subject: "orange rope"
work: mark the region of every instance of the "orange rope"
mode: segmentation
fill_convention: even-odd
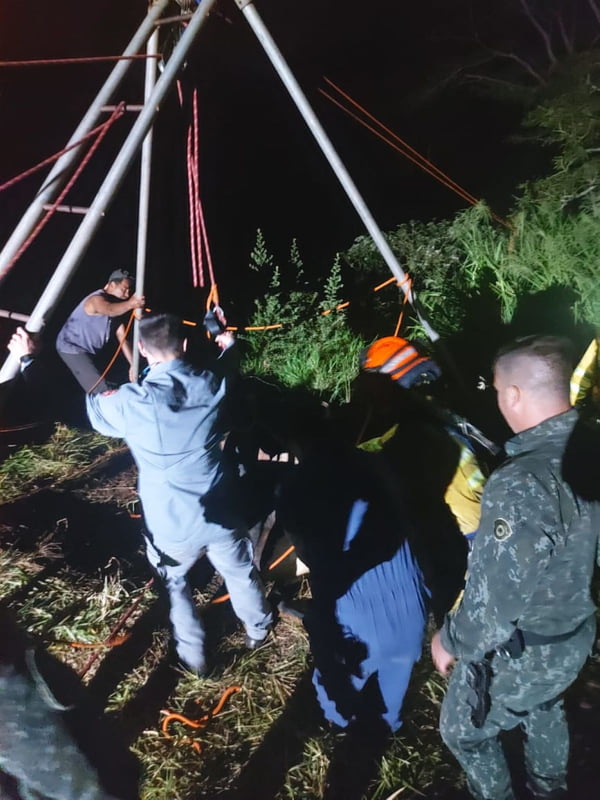
[[[269,570],[273,570],[292,553],[296,548],[292,545],[282,554],[271,563],[267,568]],[[217,597],[211,600],[209,604],[219,604],[224,602],[230,599],[230,594],[225,594]]]
[[[80,649],[94,649],[106,647],[106,648],[110,648],[122,645],[124,643],[130,638],[131,634],[129,633],[119,637],[113,637],[101,642],[88,643],[84,642],[70,642],[68,643],[70,647]]]
[[[222,595],[215,598],[210,601],[210,604],[219,604],[224,602],[230,599],[230,594],[226,594]]]
[[[0,434],[9,433],[15,432],[23,430],[28,430],[36,427],[43,423],[39,422],[33,422],[12,427],[4,428],[0,429]]]
[[[403,155],[470,204],[475,205],[480,201],[410,145],[328,78],[324,76],[324,80],[336,91],[395,141],[399,143],[400,147],[351,111],[341,103],[323,90],[319,89],[322,94],[334,104],[398,152]],[[492,212],[492,218],[510,230],[512,230],[512,226],[505,220]]]
[[[392,283],[397,281],[397,280],[393,275],[392,277],[383,282],[375,287],[374,287],[372,291],[375,292],[379,291],[383,288],[391,284]]]
[[[207,297],[206,304],[206,310],[209,311],[212,304],[219,305],[219,301],[218,288],[216,283],[212,283]]]
[[[228,325],[226,329],[229,331],[262,331],[279,329],[284,327],[284,323],[274,323],[274,324],[259,326],[244,326]],[[375,292],[379,291],[392,283],[396,283],[398,287],[402,287],[406,283],[411,282],[411,278],[407,275],[404,280],[399,281],[394,277],[390,278],[374,287],[371,291]],[[206,309],[209,310],[212,303],[219,304],[217,284],[213,284],[210,289],[206,302]],[[339,304],[333,309],[328,309],[319,313],[324,316],[338,310],[342,310],[350,305],[350,301],[346,301]],[[201,323],[191,320],[183,319],[181,324],[191,327],[196,327]],[[144,308],[145,313],[151,312],[152,308]]]
[[[349,110],[341,103],[322,89],[318,91],[331,102],[368,130],[387,144],[399,153],[407,158],[448,188],[452,190],[468,203],[474,205],[479,201],[475,198],[471,196],[463,189],[454,185],[451,179],[447,179],[434,169],[427,167],[425,163],[404,150],[383,134],[374,127]]]
[[[295,547],[292,545],[281,555],[271,563],[268,567],[269,570],[271,570],[278,566],[283,560],[295,550]]]
[[[408,292],[404,294],[403,300],[393,336],[398,336],[399,332],[401,328],[405,310],[408,297],[412,292],[412,283],[411,279],[407,276],[409,287]]]
[[[172,722],[178,722],[195,730],[202,730],[206,728],[211,720],[221,712],[227,700],[234,694],[241,691],[242,687],[238,686],[231,686],[224,691],[220,699],[212,709],[197,720],[192,719],[178,713],[165,710],[161,711],[165,716],[161,724],[161,730],[164,736],[170,740],[175,740],[176,736],[169,733],[168,728]],[[202,753],[202,745],[197,741],[188,736],[181,739],[180,744],[188,744],[198,753]]]
[[[88,392],[90,395],[98,385],[106,376],[115,362],[123,347],[123,345],[129,332],[135,316],[135,311],[132,310],[124,332],[123,339],[119,343],[116,350],[105,369]]]
[[[332,81],[324,76],[324,80],[336,91],[369,119],[371,120],[413,155],[421,162],[429,167],[445,181],[449,188],[454,187],[465,199],[474,204],[480,201],[451,178],[432,162],[415,149],[361,105]]]
[[[235,331],[253,331],[279,329],[285,326],[282,322],[274,324],[261,326],[228,326],[226,330]],[[394,276],[376,286],[371,291],[376,292],[393,283],[396,283],[398,287],[402,287],[406,283],[411,283],[411,278],[407,275],[402,281],[398,281]],[[344,301],[332,309],[328,309],[319,313],[324,317],[336,311],[342,310],[350,306],[350,301]],[[198,324],[193,322],[184,321],[184,324],[193,325]],[[406,302],[406,294],[403,302]]]

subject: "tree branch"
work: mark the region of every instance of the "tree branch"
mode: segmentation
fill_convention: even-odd
[[[524,88],[522,84],[519,84],[506,80],[484,75],[472,73],[464,73],[463,76],[466,79],[479,82],[486,82],[500,85],[508,87],[514,90],[522,92]]]
[[[524,59],[512,52],[505,52],[497,50],[491,50],[491,52],[498,57],[514,61],[518,64],[536,80],[540,85],[545,86],[547,85],[547,81],[538,71],[534,69],[532,65]]]
[[[561,12],[557,10],[556,17],[563,42],[566,52],[570,55],[572,55],[574,51],[574,41],[575,37],[573,24],[570,34],[567,32],[564,20]]]
[[[590,7],[598,23],[600,24],[600,9],[595,1],[596,0],[587,0],[588,4]]]
[[[534,15],[529,4],[528,0],[520,0],[521,5],[525,14],[540,35],[544,42],[546,51],[550,62],[553,66],[557,64],[557,59],[552,48],[550,36],[548,33]]]
[[[565,196],[561,199],[561,208],[564,209],[568,205],[574,201],[582,198],[592,192],[599,187],[599,184],[593,183],[584,190],[573,195],[569,195]]]

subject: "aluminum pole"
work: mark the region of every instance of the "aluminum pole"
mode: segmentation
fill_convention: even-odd
[[[340,158],[281,53],[253,4],[252,0],[235,0],[292,98],[361,219],[386,263],[397,280],[408,301],[414,306],[414,300],[406,274],[400,265],[361,195]],[[423,317],[417,308],[415,310],[423,327],[432,342],[439,340],[439,335]]]
[[[145,292],[145,274],[147,254],[148,224],[151,177],[152,137],[152,127],[143,141],[141,160],[139,198],[135,293],[143,296]],[[159,34],[158,27],[147,42],[147,53],[149,57],[146,62],[144,93],[144,104],[148,103],[156,83],[157,65],[156,60],[153,56],[157,55]],[[132,351],[133,359],[132,367],[134,375],[138,376],[140,356],[138,348],[139,334],[139,321],[136,317],[134,321],[133,336],[133,347]]]
[[[31,314],[27,329],[31,332],[39,332],[44,324],[45,318],[60,297],[88,246],[108,206],[118,189],[151,126],[160,104],[175,80],[184,62],[186,55],[216,0],[202,0],[174,50],[152,92],[148,102],[136,121],[88,211],[43,293]],[[18,372],[19,362],[10,354],[0,371],[0,383],[13,378]]]
[[[43,213],[44,207],[53,201],[66,181],[78,159],[81,149],[81,145],[63,154],[57,161],[44,181],[33,201],[4,246],[0,255],[0,282],[5,278],[12,260],[35,227]],[[117,63],[68,142],[68,146],[78,141],[95,127],[103,112],[101,108],[107,104],[122,81],[132,62],[124,60]],[[151,6],[146,17],[124,51],[122,56],[132,56],[138,53],[154,30],[158,18],[168,4],[170,0],[157,0]]]

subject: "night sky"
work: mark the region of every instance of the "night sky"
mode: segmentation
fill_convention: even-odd
[[[317,92],[324,75],[334,80],[472,193],[499,204],[519,182],[527,153],[507,140],[520,120],[518,110],[460,88],[436,92],[454,66],[466,63],[474,49],[468,0],[424,0],[417,2],[315,0],[293,3],[281,0],[260,0],[257,7],[384,231],[405,220],[443,217],[463,207],[462,201],[342,114]],[[201,190],[222,299],[244,317],[261,285],[246,266],[257,228],[262,228],[269,246],[283,262],[294,236],[311,274],[327,273],[335,252],[347,248],[364,229],[234,1],[223,0],[200,34],[183,79],[200,90]],[[0,183],[63,146],[112,66],[100,65],[15,68],[0,70]],[[3,0],[0,15],[0,55],[3,60],[120,54],[145,14],[146,0],[100,0],[86,5],[70,0],[25,5],[21,0]],[[150,303],[180,303],[185,314],[201,300],[188,290],[191,284],[187,239],[187,205],[183,155],[186,118],[171,95],[157,123],[147,298]],[[82,295],[100,285],[113,267],[132,265],[135,257],[136,171],[134,167],[55,313],[59,321]],[[80,219],[60,214],[0,288],[0,307],[28,313],[65,248]],[[485,2],[477,2],[477,31],[510,45],[527,46],[533,32],[512,3]],[[4,242],[40,184],[40,175],[0,195],[0,242]],[[122,136],[114,134],[68,199],[73,204],[88,205]],[[140,102],[144,66],[136,64],[117,99]]]

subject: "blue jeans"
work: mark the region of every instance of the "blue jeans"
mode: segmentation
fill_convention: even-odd
[[[196,610],[187,578],[187,574],[204,550],[211,563],[224,579],[234,611],[243,624],[249,637],[260,640],[265,637],[272,622],[272,613],[266,601],[261,580],[252,562],[250,543],[243,531],[229,530],[214,523],[208,523],[206,540],[190,553],[189,557],[176,561],[158,549],[147,539],[147,557],[163,581],[168,591],[170,603],[170,618],[178,656],[185,665],[194,671],[203,672],[205,668],[204,649],[205,631]]]

